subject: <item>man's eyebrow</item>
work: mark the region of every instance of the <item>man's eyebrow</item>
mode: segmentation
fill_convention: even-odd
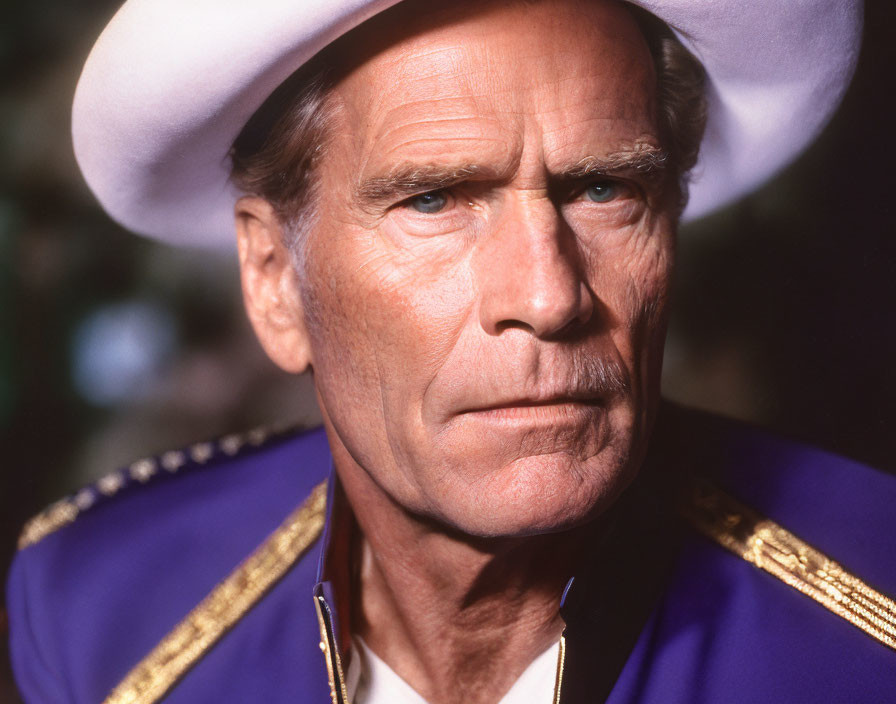
[[[458,166],[426,165],[401,166],[391,171],[388,175],[368,178],[359,183],[356,190],[357,197],[364,203],[371,204],[389,202],[422,193],[448,188],[474,176],[482,174],[483,169],[476,165],[469,164]]]
[[[362,205],[374,205],[394,202],[417,194],[449,188],[472,177],[488,177],[487,170],[477,164],[467,164],[452,166],[432,164],[398,166],[386,175],[370,177],[359,182],[355,192]],[[587,156],[572,167],[556,175],[557,180],[578,180],[601,175],[635,176],[639,174],[651,180],[661,177],[668,169],[668,155],[663,149],[649,145],[638,144],[634,147],[622,149],[602,156]]]
[[[589,156],[584,158],[571,168],[564,170],[560,177],[565,180],[578,180],[600,175],[615,176],[634,176],[638,175],[645,176],[652,180],[663,176],[668,170],[670,165],[667,151],[660,148],[649,145],[640,144],[630,149],[623,149],[601,156]]]

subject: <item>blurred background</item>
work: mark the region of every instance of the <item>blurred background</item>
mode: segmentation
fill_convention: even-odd
[[[71,152],[69,126],[71,100],[81,63],[120,0],[32,0],[7,4],[0,32],[0,491],[0,564],[4,577],[21,524],[45,504],[134,459],[223,434],[267,424],[314,423],[317,416],[308,379],[286,377],[269,364],[251,334],[242,311],[234,256],[172,249],[127,234],[104,216],[81,180]],[[795,164],[750,198],[684,229],[681,236],[676,311],[669,335],[664,384],[668,398],[754,422],[892,471],[896,446],[896,327],[894,321],[896,262],[896,147],[894,110],[896,10],[890,2],[875,0],[866,6],[866,36],[857,76],[840,111],[821,139]],[[0,702],[16,702],[5,661],[0,645]],[[0,610],[0,634],[6,619]]]

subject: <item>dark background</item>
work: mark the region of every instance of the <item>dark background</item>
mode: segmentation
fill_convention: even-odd
[[[251,335],[242,314],[233,255],[176,250],[128,235],[104,216],[80,180],[71,152],[68,123],[71,99],[80,67],[95,37],[119,4],[117,0],[35,0],[6,6],[0,34],[0,480],[0,565],[4,576],[22,523],[47,503],[136,458],[228,432],[273,422],[315,422],[308,380],[283,377],[267,362]],[[896,427],[896,341],[894,280],[896,196],[894,118],[896,11],[891,3],[877,0],[866,6],[866,36],[857,74],[842,107],[820,140],[796,163],[751,197],[682,231],[675,317],[670,331],[664,385],[670,398],[757,423],[893,471]],[[0,645],[0,702],[16,702],[11,685]],[[6,619],[0,610],[0,634]]]

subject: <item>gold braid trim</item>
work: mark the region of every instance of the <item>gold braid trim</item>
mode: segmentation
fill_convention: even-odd
[[[560,639],[555,678],[554,694],[552,700],[553,704],[560,704],[563,684],[563,678],[565,666],[566,649],[565,630]]]
[[[91,485],[83,488],[75,494],[57,501],[29,520],[22,529],[18,543],[19,551],[35,544],[73,522],[81,515],[106,498],[111,498],[130,485],[143,485],[161,476],[180,472],[184,467],[203,465],[214,457],[234,457],[249,449],[262,446],[270,440],[289,432],[290,428],[277,429],[257,428],[242,434],[231,434],[212,441],[197,443],[181,450],[168,451],[157,457],[149,457],[138,460],[130,465],[107,474]]]
[[[20,535],[17,546],[19,550],[39,542],[45,537],[57,531],[75,520],[80,512],[78,506],[71,500],[63,499],[50,506],[27,522]]]
[[[213,589],[125,678],[105,700],[102,704],[152,704],[159,701],[202,656],[287,572],[320,535],[325,521],[326,499],[326,481],[317,486],[303,504],[232,573]]]
[[[896,603],[847,571],[840,565],[775,523],[717,489],[703,485],[696,487],[683,508],[684,515],[699,531],[738,556],[764,570],[817,602],[888,647],[896,649]]]

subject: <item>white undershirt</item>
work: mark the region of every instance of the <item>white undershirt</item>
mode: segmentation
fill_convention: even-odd
[[[402,679],[358,637],[354,637],[352,654],[346,674],[347,695],[351,704],[429,704],[413,688]],[[559,641],[540,655],[531,663],[498,704],[536,704],[551,702],[553,698],[559,649]]]

